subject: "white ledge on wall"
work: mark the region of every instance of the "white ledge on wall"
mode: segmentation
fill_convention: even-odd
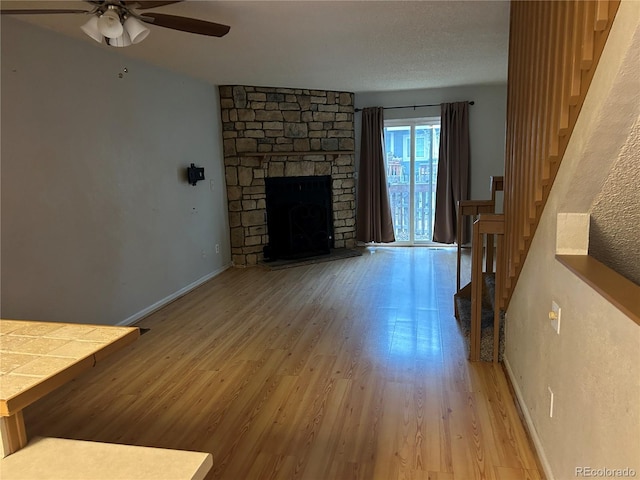
[[[588,255],[590,218],[590,213],[558,213],[557,218],[556,241],[556,259],[640,326],[640,286]]]
[[[624,277],[589,255],[556,255],[556,259],[620,310],[640,326],[640,287],[630,280]]]

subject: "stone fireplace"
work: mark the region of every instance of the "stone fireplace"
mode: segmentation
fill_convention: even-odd
[[[247,86],[221,86],[219,90],[223,132],[224,152],[232,257],[235,266],[251,266],[263,259],[263,249],[269,242],[266,202],[265,179],[276,177],[331,177],[332,246],[336,248],[354,247],[355,240],[354,121],[353,94],[347,92]]]

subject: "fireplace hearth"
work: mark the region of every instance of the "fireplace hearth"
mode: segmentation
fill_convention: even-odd
[[[331,175],[320,176],[273,177],[265,179],[268,243],[264,248],[263,253],[266,261],[281,259],[303,258],[330,253],[333,244]]]
[[[355,244],[356,218],[354,132],[354,94],[348,92],[235,85],[219,87],[231,250],[234,267],[254,266],[268,257],[291,258],[326,253],[328,249],[352,248]],[[267,212],[266,184],[272,179],[280,177],[324,177],[329,184],[321,189],[331,200],[318,200],[313,193],[311,202],[304,203],[298,198],[290,199],[277,206],[277,212]],[[298,192],[309,187],[308,183],[298,184]],[[268,225],[267,218],[276,225]]]

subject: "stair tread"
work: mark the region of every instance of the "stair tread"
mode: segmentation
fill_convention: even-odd
[[[494,315],[493,310],[483,305],[481,319],[481,349],[480,360],[487,362],[493,362],[493,343]],[[456,294],[454,297],[456,305],[456,312],[461,331],[465,339],[465,344],[468,351],[469,345],[471,325],[471,299],[463,295]],[[499,360],[502,360],[504,349],[504,316],[501,315],[500,325],[499,348]]]

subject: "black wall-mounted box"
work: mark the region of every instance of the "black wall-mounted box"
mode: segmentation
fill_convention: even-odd
[[[192,163],[187,169],[187,174],[188,180],[190,184],[195,186],[198,181],[205,179],[204,172],[204,167],[197,167]]]

